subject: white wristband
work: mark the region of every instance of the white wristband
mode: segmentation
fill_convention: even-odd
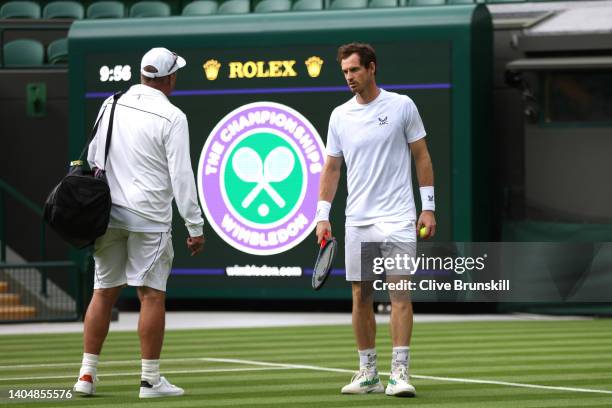
[[[435,201],[434,186],[425,186],[420,188],[420,192],[422,208],[422,211],[430,210],[431,211],[435,211]]]
[[[326,201],[318,201],[315,219],[316,222],[323,221],[328,221],[329,219],[329,215],[331,207],[331,203]]]

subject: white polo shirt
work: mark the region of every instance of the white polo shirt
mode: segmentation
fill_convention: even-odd
[[[161,91],[139,84],[131,87],[118,101],[115,112],[112,139],[106,170],[113,204],[109,226],[140,232],[165,232],[170,229],[172,217],[172,199],[175,199],[180,214],[184,220],[191,237],[203,235],[203,220],[197,197],[189,150],[189,136],[186,116],[179,108],[175,107]],[[103,113],[97,133],[89,146],[88,161],[91,167],[104,168],[104,154],[108,124],[113,98],[109,97],[102,105],[98,117]]]
[[[347,183],[348,195],[346,209],[346,226],[356,226],[369,225],[381,222],[416,221],[416,212],[412,190],[411,159],[409,144],[427,136],[423,124],[415,104],[409,97],[381,89],[376,99],[367,104],[359,104],[355,97],[334,109],[331,115],[328,132],[326,151],[329,156],[344,157],[347,168]]]

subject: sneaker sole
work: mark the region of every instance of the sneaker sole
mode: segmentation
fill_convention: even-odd
[[[375,388],[367,390],[360,390],[355,392],[351,391],[347,391],[341,390],[341,394],[346,395],[358,395],[376,393],[382,393],[384,392],[384,388],[380,387],[381,388]]]
[[[90,396],[94,394],[95,392],[95,388],[91,390],[86,390],[78,386],[74,386],[73,389],[74,392],[78,393],[82,396]]]
[[[416,394],[410,391],[404,391],[393,394],[386,394],[390,396],[401,397],[411,398],[416,396]]]
[[[411,390],[407,390],[395,392],[391,392],[386,390],[385,393],[388,396],[401,397],[405,397],[409,398],[417,396],[415,392]]]
[[[139,394],[139,398],[151,398],[170,397],[174,397],[184,395],[184,391],[180,391],[182,392],[173,393],[161,394]]]

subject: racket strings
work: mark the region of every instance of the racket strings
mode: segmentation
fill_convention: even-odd
[[[331,249],[327,250],[324,250],[320,257],[318,265],[320,270],[324,271],[327,269],[331,262],[332,258],[332,253],[331,246],[327,247]]]

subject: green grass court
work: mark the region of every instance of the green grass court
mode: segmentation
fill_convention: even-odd
[[[147,400],[138,400],[140,364],[136,332],[111,332],[103,350],[99,371],[100,379],[96,397],[59,401],[10,401],[6,398],[8,389],[66,389],[72,386],[77,375],[81,357],[81,334],[0,335],[0,405],[5,406],[170,407],[375,407],[400,406],[423,407],[612,407],[612,320],[542,321],[453,323],[421,323],[416,325],[411,348],[411,372],[417,392],[416,399],[402,399],[378,395],[343,396],[338,391],[349,380],[357,362],[351,326],[339,326],[175,331],[167,332],[160,372],[187,391],[184,397]],[[387,373],[390,367],[390,339],[387,326],[380,325],[378,339],[379,371]]]

